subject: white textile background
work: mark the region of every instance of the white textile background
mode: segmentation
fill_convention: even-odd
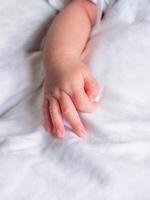
[[[0,89],[0,199],[3,200],[60,200],[81,200],[85,199],[90,200],[149,200],[150,194],[150,139],[150,90],[149,86],[150,82],[150,61],[149,57],[150,53],[150,13],[149,15],[150,4],[148,0],[137,0],[133,1],[129,0],[119,0],[106,15],[99,29],[99,34],[94,36],[83,55],[83,57],[93,73],[99,81],[103,89],[98,109],[95,113],[89,114],[79,114],[89,130],[89,136],[84,139],[79,138],[74,134],[65,120],[64,120],[67,130],[67,137],[62,140],[58,140],[47,134],[42,125],[42,113],[41,109],[42,101],[42,93],[43,71],[41,61],[40,41],[46,32],[50,19],[54,16],[55,12],[46,1],[38,0],[23,1],[15,0],[1,0],[0,9],[1,16],[0,19]]]

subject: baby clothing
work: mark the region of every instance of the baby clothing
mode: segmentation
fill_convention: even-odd
[[[56,9],[59,10],[63,8],[66,4],[70,2],[70,0],[48,0],[51,5]],[[100,5],[100,9],[102,10],[105,10],[107,6],[109,3],[115,1],[113,0],[89,0],[96,4],[99,4]]]
[[[131,23],[137,21],[148,20],[149,22],[150,18],[150,1],[148,0],[136,0],[132,1],[120,0],[89,0],[91,1],[96,4],[97,4],[97,16],[98,22],[100,21],[99,18],[101,18],[102,11],[109,19],[109,23],[112,22]],[[57,10],[59,10],[63,8],[70,0],[48,0],[49,3]]]

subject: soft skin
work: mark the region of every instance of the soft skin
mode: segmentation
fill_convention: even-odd
[[[90,33],[94,24],[96,20],[96,6],[92,3],[86,0],[73,0],[57,15],[50,27],[47,34],[45,45],[44,44],[43,58],[45,70],[44,95],[43,107],[45,126],[49,133],[53,131],[58,138],[63,138],[65,135],[65,130],[62,118],[62,115],[67,119],[76,134],[81,137],[87,135],[87,131],[86,131],[84,126],[80,119],[78,111],[83,112],[90,113],[96,110],[97,106],[95,99],[99,92],[100,88],[98,82],[91,73],[86,65],[81,61],[80,57],[84,49],[89,38]]]

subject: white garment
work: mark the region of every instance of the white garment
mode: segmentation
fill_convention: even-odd
[[[62,9],[70,0],[48,0],[51,5],[58,10]],[[106,7],[111,0],[89,0],[96,4],[100,3],[100,6],[101,10],[105,10]]]

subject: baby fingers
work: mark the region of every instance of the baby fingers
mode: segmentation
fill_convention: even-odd
[[[81,121],[78,113],[69,95],[64,92],[63,91],[60,99],[60,105],[62,113],[70,124],[71,124],[72,127],[77,134],[77,135],[81,137],[87,135],[87,134],[83,125]]]
[[[54,97],[50,97],[49,111],[51,118],[54,130],[55,133],[58,138],[63,138],[65,134],[65,132],[62,118],[60,109],[58,101]]]
[[[100,91],[100,87],[98,81],[90,74],[86,76],[85,79],[85,83],[84,87],[87,94],[91,102],[96,102],[96,98],[98,95]]]
[[[43,107],[44,122],[44,125],[46,129],[49,133],[52,131],[52,124],[50,115],[49,110],[49,102],[47,98],[44,98]]]

